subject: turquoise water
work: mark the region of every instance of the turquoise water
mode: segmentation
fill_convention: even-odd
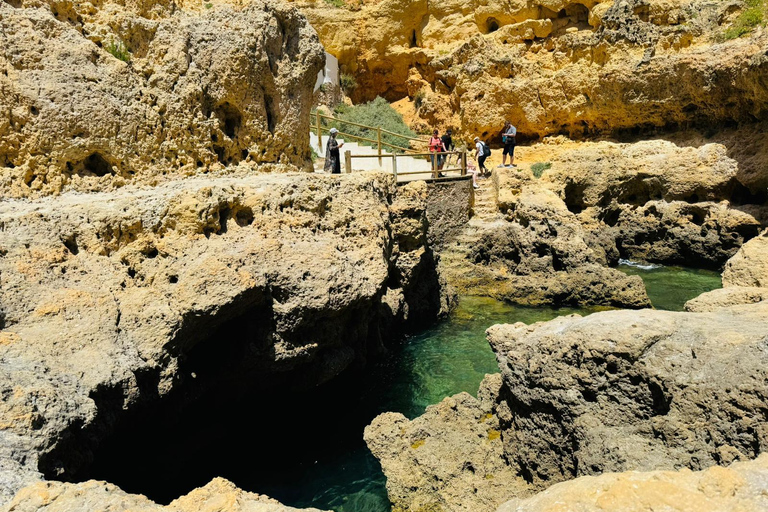
[[[377,369],[373,376],[378,383],[370,399],[379,401],[379,411],[398,411],[410,418],[420,415],[428,405],[436,403],[448,396],[464,391],[475,394],[484,375],[498,371],[494,355],[485,339],[485,330],[493,324],[518,322],[531,323],[550,320],[558,316],[574,313],[585,315],[594,311],[587,308],[528,308],[507,304],[490,298],[462,297],[457,309],[448,320],[409,339],[395,356]],[[302,495],[304,491],[297,488],[285,492],[273,487],[271,495],[290,505],[334,510],[338,512],[390,512],[390,505],[386,496],[385,479],[376,460],[362,444],[346,455],[321,465],[316,470],[322,483],[314,495]],[[656,266],[644,269],[625,264],[619,267],[625,274],[642,276],[654,308],[680,311],[686,301],[704,292],[721,287],[720,274],[714,271]]]
[[[649,298],[656,309],[676,311],[682,311],[685,302],[705,292],[718,288],[722,286],[720,273],[716,271],[652,265],[645,265],[643,269],[635,264],[625,264],[618,266],[618,269],[629,275],[640,275],[644,281]]]
[[[570,313],[590,314],[593,310],[568,308],[528,308],[510,305],[488,298],[462,297],[456,311],[446,320],[396,346],[385,359],[361,373],[342,376],[321,387],[299,393],[289,389],[251,392],[244,390],[239,396],[213,396],[161,421],[157,415],[143,425],[134,424],[103,449],[89,477],[114,482],[128,492],[141,493],[165,503],[219,476],[227,478],[243,489],[271,496],[290,506],[319,508],[341,512],[390,512],[383,473],[376,459],[369,453],[362,438],[364,428],[381,412],[395,411],[412,418],[423,413],[425,407],[460,392],[476,393],[484,374],[498,372],[494,355],[485,338],[485,330],[493,324],[544,321]],[[720,287],[720,276],[713,272],[666,267],[643,269],[622,265],[621,270],[644,278],[652,301],[657,308],[679,310],[687,300],[705,291]]]
[[[377,414],[388,411],[400,412],[410,418],[420,415],[427,406],[462,391],[475,395],[484,376],[498,371],[495,357],[485,338],[485,331],[489,326],[500,323],[519,322],[531,323],[549,320],[561,315],[575,313],[588,314],[591,310],[571,308],[528,308],[507,304],[490,298],[462,297],[457,308],[449,319],[422,333],[411,337],[385,361],[374,368],[362,388],[355,409],[364,420],[358,433],[339,452],[329,454],[328,458],[301,468],[296,476],[302,485],[286,487],[282,483],[265,487],[262,475],[253,475],[252,490],[269,495],[291,506],[327,509],[343,512],[390,512],[390,505],[386,493],[384,476],[377,461],[362,442],[362,430]]]

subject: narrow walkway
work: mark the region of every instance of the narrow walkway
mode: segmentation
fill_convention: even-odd
[[[472,259],[472,253],[477,247],[481,239],[487,234],[492,233],[507,225],[503,215],[497,208],[497,191],[494,185],[493,178],[478,179],[479,188],[475,190],[475,198],[472,217],[455,238],[447,243],[440,253],[440,269],[443,276],[461,293],[471,292],[473,287],[479,282],[487,280],[487,274],[483,266],[475,265]]]
[[[428,179],[432,178],[431,162],[426,158],[417,158],[400,155],[397,159],[398,173],[414,172],[419,174],[398,175],[398,182],[403,182]],[[381,166],[377,158],[369,158],[353,159],[353,171],[368,171],[379,170],[392,173],[392,159],[386,157],[392,154],[383,149]],[[350,141],[344,141],[344,145],[341,149],[342,167],[343,173],[344,159],[344,152],[351,151],[353,155],[378,155],[377,148],[363,145]],[[328,136],[322,135],[322,143],[323,151],[319,152],[317,135],[310,132],[310,145],[320,157],[324,158]],[[321,172],[322,168],[316,167],[316,172]]]

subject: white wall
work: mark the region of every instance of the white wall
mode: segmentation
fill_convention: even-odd
[[[329,83],[338,86],[339,84],[339,70],[338,59],[332,55],[326,52],[326,62],[324,70],[319,72],[314,89],[315,92],[320,88],[322,84]]]

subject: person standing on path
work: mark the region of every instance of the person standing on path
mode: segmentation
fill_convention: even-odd
[[[479,171],[484,175],[489,172],[484,165],[485,160],[489,156],[486,152],[484,143],[480,141],[479,137],[475,137],[474,141],[476,149],[475,153],[475,157],[478,163]]]
[[[444,153],[455,150],[455,146],[452,140],[452,129],[449,128],[441,138]],[[444,168],[446,162],[449,158],[449,155],[439,155],[438,162],[438,169],[441,170]]]
[[[439,137],[439,133],[437,129],[435,129],[432,136],[429,141],[429,149],[432,169],[435,169],[436,165],[439,165],[439,157],[443,155],[439,155],[437,154],[444,151],[442,139]]]
[[[509,121],[506,121],[502,133],[502,140],[504,147],[501,167],[515,167],[514,160],[514,152],[516,144],[516,127],[512,125]],[[510,158],[510,164],[506,166],[506,160],[508,154]]]
[[[343,147],[344,143],[339,143],[336,138],[338,131],[336,128],[331,128],[329,138],[326,147],[326,157],[324,167],[324,171],[334,174],[340,174],[340,148]]]

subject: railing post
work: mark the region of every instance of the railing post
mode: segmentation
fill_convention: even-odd
[[[394,152],[392,155],[392,166],[395,184],[396,183],[398,178],[397,175],[397,166],[396,155]]]
[[[460,156],[461,164],[461,175],[466,177],[467,173],[467,154],[466,150],[461,152]]]
[[[316,110],[316,119],[317,131],[318,143],[318,147],[320,154],[321,155],[322,155],[323,149],[322,143],[321,126],[321,119],[319,110]]]
[[[436,179],[438,178],[438,169],[437,164],[438,156],[437,158],[438,153],[436,152],[431,152],[430,150],[431,155],[430,156],[432,162],[433,174],[433,178]]]
[[[379,156],[378,160],[380,168],[382,165],[382,150],[381,133],[381,129],[380,125],[377,129],[378,152],[378,156]]]
[[[345,150],[345,169],[346,173],[351,173],[352,171],[352,164],[351,151],[347,150],[346,152]]]

